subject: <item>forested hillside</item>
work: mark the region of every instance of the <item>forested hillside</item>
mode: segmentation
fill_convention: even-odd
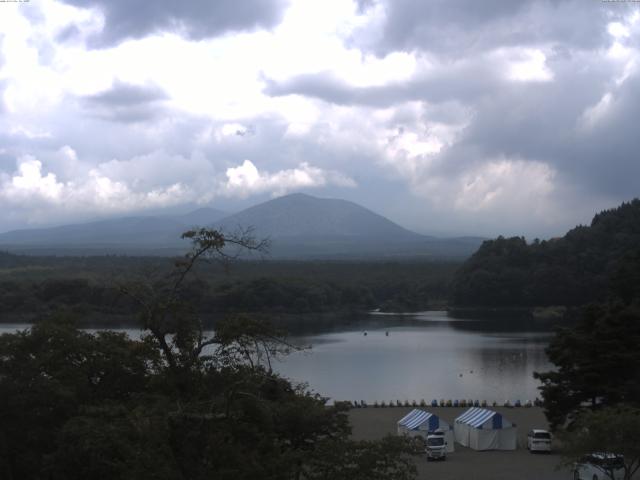
[[[527,243],[523,237],[502,238],[485,241],[476,253],[457,272],[452,285],[452,303],[457,306],[518,307],[561,305],[574,306],[602,300],[614,293],[619,296],[633,295],[640,282],[640,200],[635,199],[616,208],[596,214],[589,226],[578,226],[561,238]]]

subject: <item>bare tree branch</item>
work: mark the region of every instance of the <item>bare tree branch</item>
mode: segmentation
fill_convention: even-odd
[[[185,231],[180,238],[191,240],[192,248],[185,256],[175,261],[173,270],[155,285],[150,282],[136,285],[121,286],[119,291],[133,300],[141,309],[142,326],[158,344],[171,370],[189,369],[198,362],[205,348],[212,345],[222,346],[224,342],[217,336],[205,339],[203,322],[192,308],[184,302],[181,296],[181,290],[186,278],[192,273],[197,263],[202,260],[215,260],[227,263],[237,258],[244,252],[258,252],[265,255],[271,242],[267,239],[257,239],[252,228],[238,228],[236,232],[228,234],[218,230],[202,228]],[[253,330],[257,334],[256,341],[260,342],[264,351],[278,351],[269,343],[281,341],[283,346],[285,340],[270,336],[266,329]],[[253,367],[257,367],[252,357],[254,352],[241,339],[241,334],[232,339],[239,348],[244,349],[243,356]],[[285,348],[294,348],[287,344]],[[268,363],[270,367],[270,357]]]

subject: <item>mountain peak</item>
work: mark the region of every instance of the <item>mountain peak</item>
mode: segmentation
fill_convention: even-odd
[[[296,192],[284,195],[272,199],[263,203],[276,202],[282,202],[284,203],[293,201],[300,202],[321,202],[327,200],[335,200],[333,199],[323,198],[300,192]],[[338,200],[341,201],[346,201],[344,200]]]
[[[227,230],[238,226],[253,227],[257,236],[268,236],[272,238],[291,237],[312,237],[318,239],[332,237],[340,237],[417,238],[421,236],[405,229],[384,217],[348,200],[321,198],[302,193],[294,193],[267,201],[221,220],[219,225]]]
[[[276,198],[283,199],[287,199],[285,198],[293,199],[298,198],[319,199],[319,197],[312,196],[312,195],[300,192],[293,192],[295,193],[290,193]]]

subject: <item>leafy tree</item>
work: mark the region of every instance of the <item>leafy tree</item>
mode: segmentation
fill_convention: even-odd
[[[55,448],[58,433],[68,420],[78,414],[81,409],[106,402],[127,404],[145,390],[153,364],[158,360],[157,353],[141,342],[132,342],[123,334],[104,332],[93,335],[77,330],[72,320],[57,316],[50,321],[37,324],[28,331],[0,336],[0,449],[0,457],[7,466],[9,479],[36,478],[46,467],[45,459]]]
[[[634,305],[613,304],[608,306],[591,306],[587,308],[574,328],[561,328],[552,340],[546,351],[549,358],[556,366],[556,370],[534,374],[542,383],[541,390],[546,415],[553,429],[573,420],[582,410],[625,403],[640,406],[640,312],[640,306]]]
[[[215,334],[206,337],[201,320],[189,301],[191,294],[186,279],[199,260],[208,256],[220,260],[230,260],[229,245],[258,250],[264,246],[247,235],[227,236],[215,231],[197,230],[183,235],[193,241],[194,249],[177,263],[170,275],[131,285],[122,285],[120,290],[139,305],[140,317],[145,333],[139,341],[109,331],[92,334],[78,330],[71,319],[60,317],[38,323],[28,331],[0,336],[0,473],[9,480],[54,479],[191,479],[317,479],[325,471],[335,479],[371,478],[410,479],[416,472],[409,458],[410,446],[402,438],[377,442],[354,442],[349,439],[350,430],[343,405],[326,406],[326,399],[280,377],[270,369],[272,357],[287,353],[292,347],[283,335],[262,322],[243,316],[230,317],[217,325]]]
[[[625,407],[611,407],[596,411],[585,412],[581,415],[572,431],[564,432],[561,437],[563,447],[562,452],[565,463],[570,464],[578,462],[584,457],[595,452],[599,452],[620,455],[624,455],[624,480],[630,480],[640,467],[640,409]],[[616,480],[612,470],[605,469],[604,473],[612,480]]]
[[[363,441],[355,442],[345,442],[325,441],[320,444],[318,450],[319,455],[315,455],[312,461],[305,467],[304,478],[310,480],[385,480],[391,478],[402,480],[408,480],[414,478],[416,474],[416,467],[407,450],[407,439],[399,437],[386,436],[382,441],[376,442]]]
[[[78,415],[70,418],[59,431],[56,442],[57,447],[51,456],[49,471],[57,478],[87,478],[99,480],[126,479],[132,480],[149,478],[170,480],[177,477],[177,470],[169,444],[169,432],[165,414],[162,410],[148,411],[149,405],[127,408],[122,405],[107,404],[99,407],[83,407]]]
[[[611,278],[610,289],[613,296],[619,299],[626,304],[630,304],[636,299],[640,299],[640,247],[637,250],[628,252],[623,258],[621,258],[615,271]]]

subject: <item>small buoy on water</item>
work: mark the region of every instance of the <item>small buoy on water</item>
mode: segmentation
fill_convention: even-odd
[[[367,332],[365,331],[363,335],[366,336],[367,336]]]
[[[460,372],[459,377],[463,377],[463,374],[461,373]]]
[[[387,330],[385,334],[387,336],[389,336],[389,332]]]

